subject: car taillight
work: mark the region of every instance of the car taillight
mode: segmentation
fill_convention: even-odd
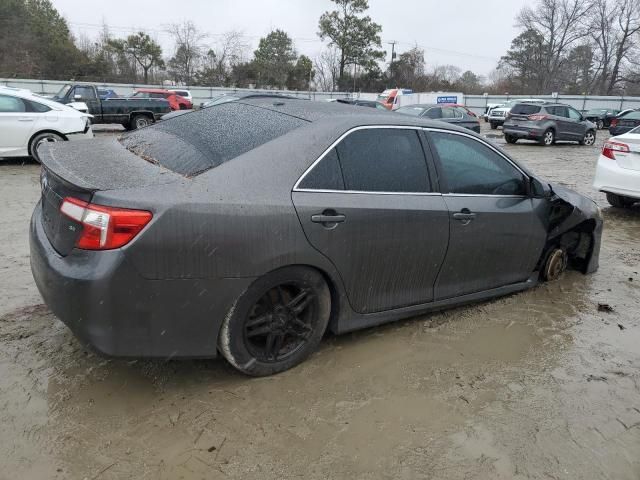
[[[610,141],[605,143],[602,150],[602,155],[612,160],[616,160],[615,156],[615,152],[624,153],[629,153],[630,149],[628,145],[614,141]]]
[[[535,121],[539,121],[547,119],[548,117],[547,115],[537,114],[532,114],[532,115],[527,116],[528,120]]]
[[[618,122],[618,119],[616,118],[612,118],[610,122],[610,126],[613,127],[617,126]]]
[[[76,248],[91,250],[105,250],[119,248],[130,242],[149,222],[152,218],[152,213],[148,211],[118,208],[92,204],[68,196],[62,203],[60,209],[61,213],[82,224],[82,232],[76,243]]]

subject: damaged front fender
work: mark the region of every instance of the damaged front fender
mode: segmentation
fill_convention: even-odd
[[[549,245],[559,245],[566,249],[572,261],[585,274],[597,271],[599,264],[599,257],[603,224],[603,219],[600,209],[594,201],[587,197],[560,185],[551,184],[551,194],[549,201],[552,207],[547,240]]]

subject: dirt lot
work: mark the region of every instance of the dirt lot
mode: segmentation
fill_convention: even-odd
[[[609,208],[603,196],[590,188],[599,145],[607,134],[601,132],[597,147],[562,145],[550,148],[522,144],[505,146],[512,154],[549,179],[593,196],[604,209],[605,224],[600,271],[587,277],[571,271],[558,282],[498,300],[325,340],[319,352],[297,369],[271,378],[251,379],[239,375],[221,361],[158,362],[109,360],[85,350],[43,304],[30,275],[27,236],[28,219],[39,194],[37,164],[4,161],[0,166],[0,188],[3,208],[0,212],[0,342],[0,479],[225,479],[335,478],[444,479],[639,479],[640,470],[640,209],[623,212]],[[611,305],[613,312],[599,311],[598,303]]]

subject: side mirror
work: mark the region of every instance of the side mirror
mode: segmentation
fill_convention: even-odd
[[[74,96],[74,100],[80,100],[82,99],[82,95],[78,94],[75,94]]]
[[[549,183],[542,181],[535,177],[530,178],[530,189],[532,196],[539,198],[549,198],[554,194]]]

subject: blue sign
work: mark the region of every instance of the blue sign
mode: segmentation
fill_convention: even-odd
[[[458,97],[456,96],[441,96],[437,97],[437,103],[440,104],[457,104],[458,102]]]

